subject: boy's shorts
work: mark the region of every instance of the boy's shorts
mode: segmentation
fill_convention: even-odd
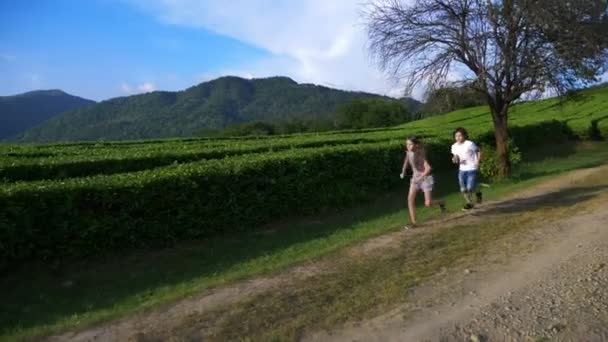
[[[413,176],[410,185],[410,190],[413,190],[426,192],[430,192],[433,190],[434,180],[432,175],[428,175],[423,181],[419,182],[415,182]]]
[[[470,171],[459,171],[458,175],[460,187],[461,192],[472,192],[476,190],[477,188],[477,170],[472,170]]]

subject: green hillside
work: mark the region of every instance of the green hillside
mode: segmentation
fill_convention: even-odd
[[[404,211],[369,225],[345,226],[337,222],[322,233],[306,225],[290,227],[286,240],[281,229],[270,235],[265,224],[350,206],[406,188],[398,176],[402,162],[405,136],[416,133],[422,136],[438,179],[439,191],[449,190],[451,181],[445,181],[446,172],[453,174],[449,151],[452,130],[457,126],[465,126],[484,149],[492,142],[492,124],[486,107],[476,107],[389,128],[253,138],[146,140],[121,142],[54,144],[0,144],[0,272],[22,268],[23,286],[6,285],[9,311],[0,313],[0,337],[18,334],[35,335],[110,318],[195,293],[203,287],[283,267],[392,229],[403,220]],[[554,99],[518,104],[512,110],[512,137],[526,158],[531,150],[542,145],[555,145],[543,149],[544,157],[522,166],[520,175],[534,178],[572,168],[591,166],[606,160],[606,143],[577,145],[570,140],[608,137],[608,88],[597,87],[580,93],[577,99],[564,102]],[[108,278],[101,292],[97,281],[75,281],[83,292],[74,293],[58,285],[57,274],[47,265],[71,264],[73,260],[99,260],[116,254],[117,269],[123,270],[123,252],[152,250],[156,256],[160,247],[170,246],[185,241],[191,242],[168,251],[172,256],[175,250],[188,250],[189,258],[177,253],[170,263],[160,263],[162,272],[141,266],[139,256],[136,268],[155,274],[144,279],[125,278],[121,272],[105,271]],[[28,267],[32,262],[42,265],[49,279],[41,282],[47,302],[34,298],[25,304],[31,311],[21,310],[31,283],[31,271]],[[494,184],[488,192],[498,191],[506,184],[524,188],[528,182],[521,182]],[[578,146],[603,146],[579,154]],[[185,281],[180,275],[197,273],[196,280]],[[238,266],[226,262],[227,256],[240,260]],[[145,262],[156,266],[156,257]],[[452,203],[461,203],[454,193]],[[201,268],[210,273],[200,277]],[[555,153],[562,157],[552,159],[550,153]],[[391,203],[396,209],[404,203]]]
[[[18,141],[61,141],[126,140],[193,136],[204,129],[220,129],[233,124],[252,121],[264,121],[271,122],[280,120],[320,118],[329,119],[340,105],[347,103],[357,98],[382,98],[381,96],[358,92],[348,92],[310,84],[299,84],[289,78],[281,77],[248,80],[236,77],[223,77],[179,92],[159,91],[104,101],[94,106],[69,112],[27,132],[19,137]],[[406,102],[411,106],[417,106],[418,102],[411,100]]]
[[[18,134],[66,111],[91,105],[96,102],[68,94],[59,90],[39,90],[11,96],[0,96],[0,140]]]
[[[524,126],[550,120],[558,120],[567,123],[571,128],[584,137],[588,135],[588,129],[592,120],[597,120],[599,126],[604,133],[608,130],[608,85],[601,85],[579,92],[571,98],[564,100],[553,98],[544,100],[525,102],[515,105],[510,111],[509,126]],[[493,126],[489,110],[486,106],[481,106],[454,111],[445,115],[431,117],[426,119],[405,124],[399,127],[413,131],[430,131],[443,134],[449,133],[458,124],[477,132],[492,130]]]
[[[309,213],[357,202],[397,185],[396,173],[402,160],[404,136],[415,133],[423,137],[434,168],[438,171],[450,168],[449,151],[452,130],[459,125],[467,127],[475,140],[487,145],[492,143],[492,126],[487,108],[476,107],[389,128],[242,139],[195,139],[41,145],[0,145],[0,178],[4,183],[0,191],[0,218],[4,260],[46,257],[58,258],[100,254],[125,248],[158,246],[185,239],[196,239],[224,233],[255,229],[262,224],[284,217]],[[511,137],[524,153],[532,147],[548,144],[561,144],[571,138],[599,138],[608,134],[608,88],[598,87],[583,92],[575,99],[563,103],[556,99],[518,104],[512,109]]]

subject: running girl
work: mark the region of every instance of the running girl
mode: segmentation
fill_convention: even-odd
[[[420,191],[424,192],[425,200],[425,206],[429,207],[436,206],[440,208],[443,213],[446,210],[444,201],[432,201],[432,193],[434,182],[433,176],[431,174],[432,169],[428,161],[424,150],[419,140],[416,136],[409,136],[406,141],[407,150],[402,169],[401,178],[405,178],[407,167],[411,167],[413,173],[410,184],[408,199],[408,206],[411,225],[403,228],[408,229],[415,227],[416,223],[415,202],[416,194]]]

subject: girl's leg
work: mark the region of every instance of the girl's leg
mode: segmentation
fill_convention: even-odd
[[[432,191],[424,191],[425,201],[425,206],[427,207],[431,207],[433,204],[432,195]]]
[[[424,191],[425,199],[425,206],[428,207],[437,207],[441,209],[441,211],[445,211],[446,209],[445,205],[445,201],[441,200],[433,200],[432,197],[432,190],[427,190],[429,191]]]
[[[417,192],[417,188],[413,184],[410,188],[408,196],[408,205],[410,220],[411,224],[414,225],[416,224],[415,203],[415,199]]]

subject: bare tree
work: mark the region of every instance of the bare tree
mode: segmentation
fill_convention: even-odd
[[[606,67],[607,53],[608,17],[606,0],[421,0],[417,1],[399,0],[379,0],[371,2],[366,12],[369,47],[381,68],[393,76],[407,81],[408,92],[416,85],[440,86],[449,77],[457,77],[484,95],[490,108],[495,130],[496,147],[500,158],[501,175],[505,176],[510,173],[508,150],[508,115],[510,106],[523,95],[554,90],[560,95],[593,82]]]

